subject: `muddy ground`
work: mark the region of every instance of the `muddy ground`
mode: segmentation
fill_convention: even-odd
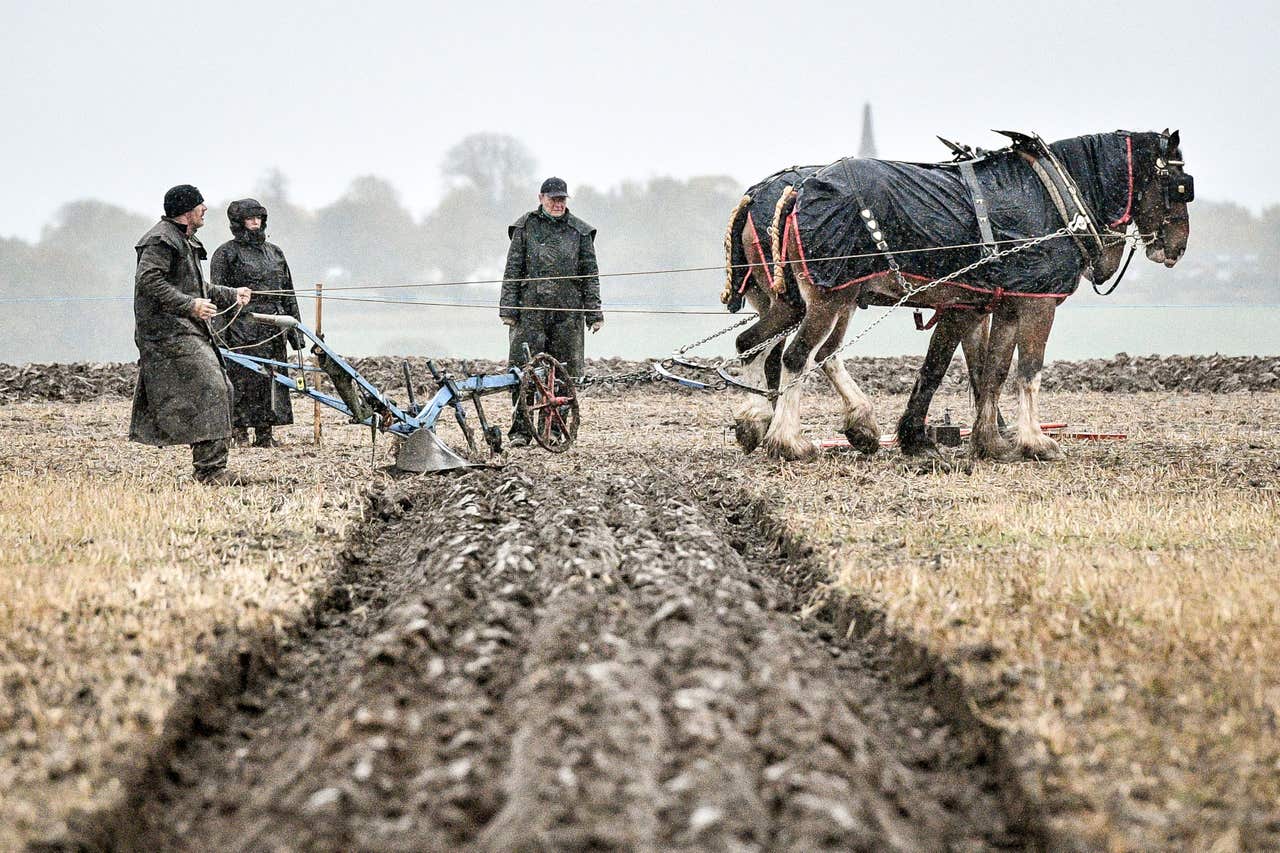
[[[1192,392],[1267,391],[1280,389],[1280,357],[1170,356],[1132,357],[1122,353],[1111,359],[1051,362],[1045,369],[1041,386],[1046,390],[1070,391],[1133,392],[1165,390]],[[101,396],[132,396],[136,369],[133,363],[0,365],[0,402],[51,400],[81,402]],[[868,393],[909,393],[922,360],[916,357],[848,358],[849,370]],[[434,392],[425,358],[376,357],[352,360],[356,367],[375,384],[397,397],[403,397],[402,362],[410,362],[418,397]],[[652,387],[650,363],[613,359],[589,359],[587,374],[606,383],[626,378],[626,388]],[[437,365],[459,376],[505,370],[503,363],[483,360],[440,359]],[[964,382],[963,358],[957,357],[948,375],[948,384],[959,385]],[[709,365],[719,364],[718,360],[694,360]]]
[[[118,810],[81,818],[54,849],[383,850],[667,850],[963,850],[1035,848],[1045,843],[1040,819],[1021,792],[995,735],[975,719],[955,681],[924,653],[837,614],[798,618],[823,569],[770,537],[765,510],[715,475],[729,449],[676,464],[658,445],[624,450],[601,439],[562,457],[522,451],[504,468],[378,482],[371,488],[369,517],[309,620],[282,649],[240,645],[212,670],[199,676]]]
[[[877,614],[847,609],[800,614],[825,579],[825,558],[774,534],[786,526],[725,471],[745,462],[713,429],[725,415],[700,414],[695,425],[657,398],[632,436],[614,421],[605,435],[589,427],[570,455],[516,450],[504,467],[406,479],[375,475],[364,524],[344,549],[331,582],[284,644],[239,637],[212,668],[190,675],[160,743],[148,747],[119,807],[72,820],[73,832],[35,849],[187,850],[657,849],[1062,849],[1081,843],[1047,828],[1042,800],[1020,787],[1019,756],[974,714],[977,705],[945,667],[906,639],[877,630]],[[1174,365],[1216,383],[1232,382],[1221,361],[1188,359]],[[1146,375],[1114,361],[1112,376]],[[1258,359],[1251,382],[1269,371],[1273,360]],[[636,366],[610,362],[611,375],[624,376]],[[588,390],[588,400],[622,390],[607,386]]]

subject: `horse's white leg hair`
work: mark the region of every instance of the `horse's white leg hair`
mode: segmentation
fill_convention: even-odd
[[[878,427],[876,423],[871,399],[859,386],[848,372],[843,360],[837,357],[823,365],[824,371],[843,401],[843,421],[841,431],[847,431],[858,426],[869,426],[878,436]]]
[[[765,437],[765,447],[771,456],[789,460],[796,460],[809,458],[816,453],[816,446],[801,433],[800,417],[802,396],[802,385],[798,383],[782,393],[775,408],[774,414]],[[785,387],[803,373],[789,370],[783,363],[780,387]],[[806,360],[806,371],[812,360],[812,353]]]
[[[773,406],[768,397],[758,394],[746,393],[738,403],[734,410],[735,423],[740,431],[748,432],[755,437],[753,447],[761,442],[773,416]],[[742,382],[764,390],[767,381],[765,366],[774,347],[782,345],[782,342],[777,342],[754,356],[743,371]]]
[[[1018,374],[1019,409],[1016,436],[1017,443],[1024,456],[1041,459],[1057,459],[1062,455],[1060,447],[1056,441],[1041,431],[1038,409],[1038,399],[1041,383],[1041,371],[1037,370],[1029,379],[1021,370]]]
[[[790,460],[809,459],[817,453],[817,447],[813,442],[805,438],[801,430],[802,383],[795,383],[781,395],[776,405],[773,417],[765,437],[765,447],[770,456]],[[785,388],[812,367],[814,354],[830,333],[838,318],[833,314],[827,317],[823,328],[805,328],[814,323],[814,312],[810,310],[789,346],[796,346],[810,335],[809,340],[815,341],[806,354],[803,368],[799,371],[794,371],[787,367],[785,352],[783,357],[780,388]]]

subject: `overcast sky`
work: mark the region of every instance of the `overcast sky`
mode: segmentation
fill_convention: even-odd
[[[791,163],[827,162],[857,150],[863,101],[872,102],[881,158],[943,160],[935,133],[994,148],[990,127],[1035,130],[1050,139],[1112,129],[1181,128],[1187,162],[1202,197],[1237,200],[1255,209],[1280,202],[1280,172],[1274,160],[1277,133],[1276,10],[1264,2],[999,3],[715,2],[388,2],[124,3],[0,1],[0,188],[0,235],[34,238],[63,202],[94,197],[158,216],[164,190],[177,182],[195,182],[212,202],[243,196],[274,166],[288,175],[295,199],[313,207],[336,198],[355,175],[376,174],[392,180],[416,215],[434,206],[442,152],[468,132],[495,131],[519,136],[538,158],[541,172],[604,188],[629,178],[729,173],[745,184]]]

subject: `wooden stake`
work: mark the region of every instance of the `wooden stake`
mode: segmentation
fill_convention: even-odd
[[[323,283],[316,283],[315,316],[315,331],[317,336],[322,335],[322,301]],[[314,442],[318,447],[322,441],[321,405],[318,401],[313,401],[313,430]],[[317,367],[319,361],[318,357],[313,357],[312,361]]]

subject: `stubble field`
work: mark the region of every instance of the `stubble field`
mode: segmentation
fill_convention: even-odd
[[[71,835],[145,849],[190,847],[195,837],[339,849],[346,845],[402,850],[411,838],[498,850],[518,831],[551,847],[695,848],[1024,847],[1259,849],[1280,845],[1280,755],[1275,734],[1280,705],[1280,534],[1276,534],[1280,393],[1046,393],[1044,418],[1130,433],[1123,443],[1069,441],[1064,463],[923,468],[889,449],[870,459],[836,451],[801,466],[742,456],[726,439],[727,397],[643,389],[586,396],[581,444],[562,458],[522,449],[502,469],[400,480],[371,470],[367,434],[329,422],[322,451],[309,446],[310,427],[291,428],[286,449],[233,455],[264,481],[246,490],[203,490],[189,481],[185,447],[163,452],[126,443],[127,401],[9,404],[0,416],[0,745],[0,847]],[[806,406],[811,436],[834,436],[835,398],[819,393]],[[876,408],[886,429],[903,399],[881,394]],[[949,389],[937,406],[967,413],[968,401]]]

